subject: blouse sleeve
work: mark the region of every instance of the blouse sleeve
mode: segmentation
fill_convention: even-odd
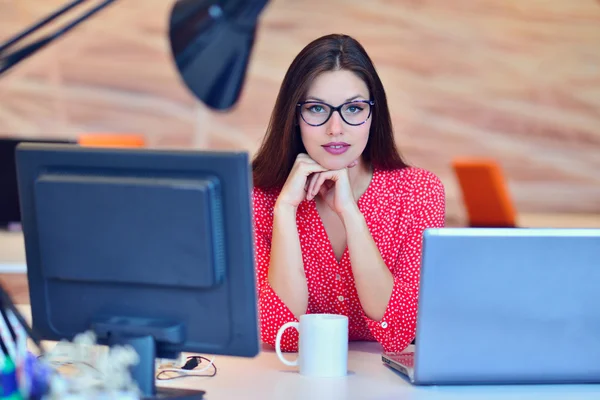
[[[291,311],[283,302],[271,287],[268,281],[268,270],[270,262],[270,256],[272,232],[272,214],[268,205],[268,200],[265,196],[255,192],[254,197],[255,259],[257,278],[257,288],[261,342],[274,346],[278,330],[285,323],[298,320]],[[297,329],[289,328],[282,334],[281,350],[285,352],[293,352],[297,351],[299,335]]]
[[[368,326],[373,336],[382,345],[384,352],[398,352],[404,350],[411,342],[415,336],[421,260],[421,253],[423,232],[426,228],[443,227],[445,218],[445,191],[442,182],[433,174],[427,172],[421,185],[415,185],[416,191],[413,198],[415,202],[413,222],[404,239],[396,262],[391,269],[394,279],[394,284],[392,294],[386,310],[381,320],[377,321],[364,316]]]

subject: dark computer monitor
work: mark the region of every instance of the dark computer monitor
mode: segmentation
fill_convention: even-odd
[[[15,151],[18,144],[23,142],[38,143],[44,142],[47,143],[71,143],[75,144],[76,141],[65,139],[20,138],[4,137],[0,139],[0,228],[6,228],[13,224],[17,224],[21,222],[16,174],[15,155]]]
[[[100,344],[133,344],[142,360],[131,373],[145,394],[154,393],[155,358],[173,358],[183,351],[188,352],[253,357],[259,353],[259,340],[251,210],[251,175],[247,153],[135,149],[109,149],[59,145],[22,144],[17,147],[17,170],[30,292],[33,329],[45,340],[70,340],[77,334],[91,329],[96,333]]]

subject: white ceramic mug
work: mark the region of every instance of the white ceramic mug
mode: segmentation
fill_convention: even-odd
[[[300,374],[315,377],[338,377],[347,375],[348,345],[348,317],[342,315],[328,314],[307,314],[300,316],[299,322],[288,322],[279,329],[276,339],[276,351],[279,358],[286,366],[299,366]],[[285,358],[281,351],[281,339],[284,331],[289,328],[296,328],[299,332],[298,357],[292,361]]]

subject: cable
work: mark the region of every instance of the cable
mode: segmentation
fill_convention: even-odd
[[[188,377],[214,377],[217,373],[217,367],[214,362],[215,356],[210,359],[203,356],[188,356],[184,365],[180,368],[171,368],[163,369],[157,373],[156,380],[164,381],[178,379]],[[102,373],[91,364],[83,361],[57,360],[56,358],[52,360],[46,360],[49,366],[53,367],[54,373],[61,373],[60,367],[71,367],[77,370],[77,372],[84,373],[84,368],[96,375],[95,378],[102,379],[103,377]],[[212,368],[211,373],[204,373],[204,372]],[[37,359],[43,359],[43,356],[38,356]],[[204,360],[205,365],[202,365]],[[201,368],[197,369],[199,365]]]
[[[201,356],[188,356],[185,364],[180,368],[171,368],[162,370],[157,374],[156,379],[161,381],[178,379],[188,377],[214,377],[217,373],[217,367],[214,363],[214,356],[209,360],[208,358]],[[197,370],[196,369],[203,361],[209,362],[208,364]],[[212,373],[202,373],[212,368]],[[177,374],[174,376],[166,376],[170,374]]]

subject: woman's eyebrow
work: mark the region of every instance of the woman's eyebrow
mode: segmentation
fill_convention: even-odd
[[[366,97],[359,94],[356,95],[351,97],[345,100],[344,102],[349,102],[354,100],[358,98],[364,98]],[[309,96],[308,95],[307,100],[312,100],[320,102],[326,103],[326,101],[314,96]]]

